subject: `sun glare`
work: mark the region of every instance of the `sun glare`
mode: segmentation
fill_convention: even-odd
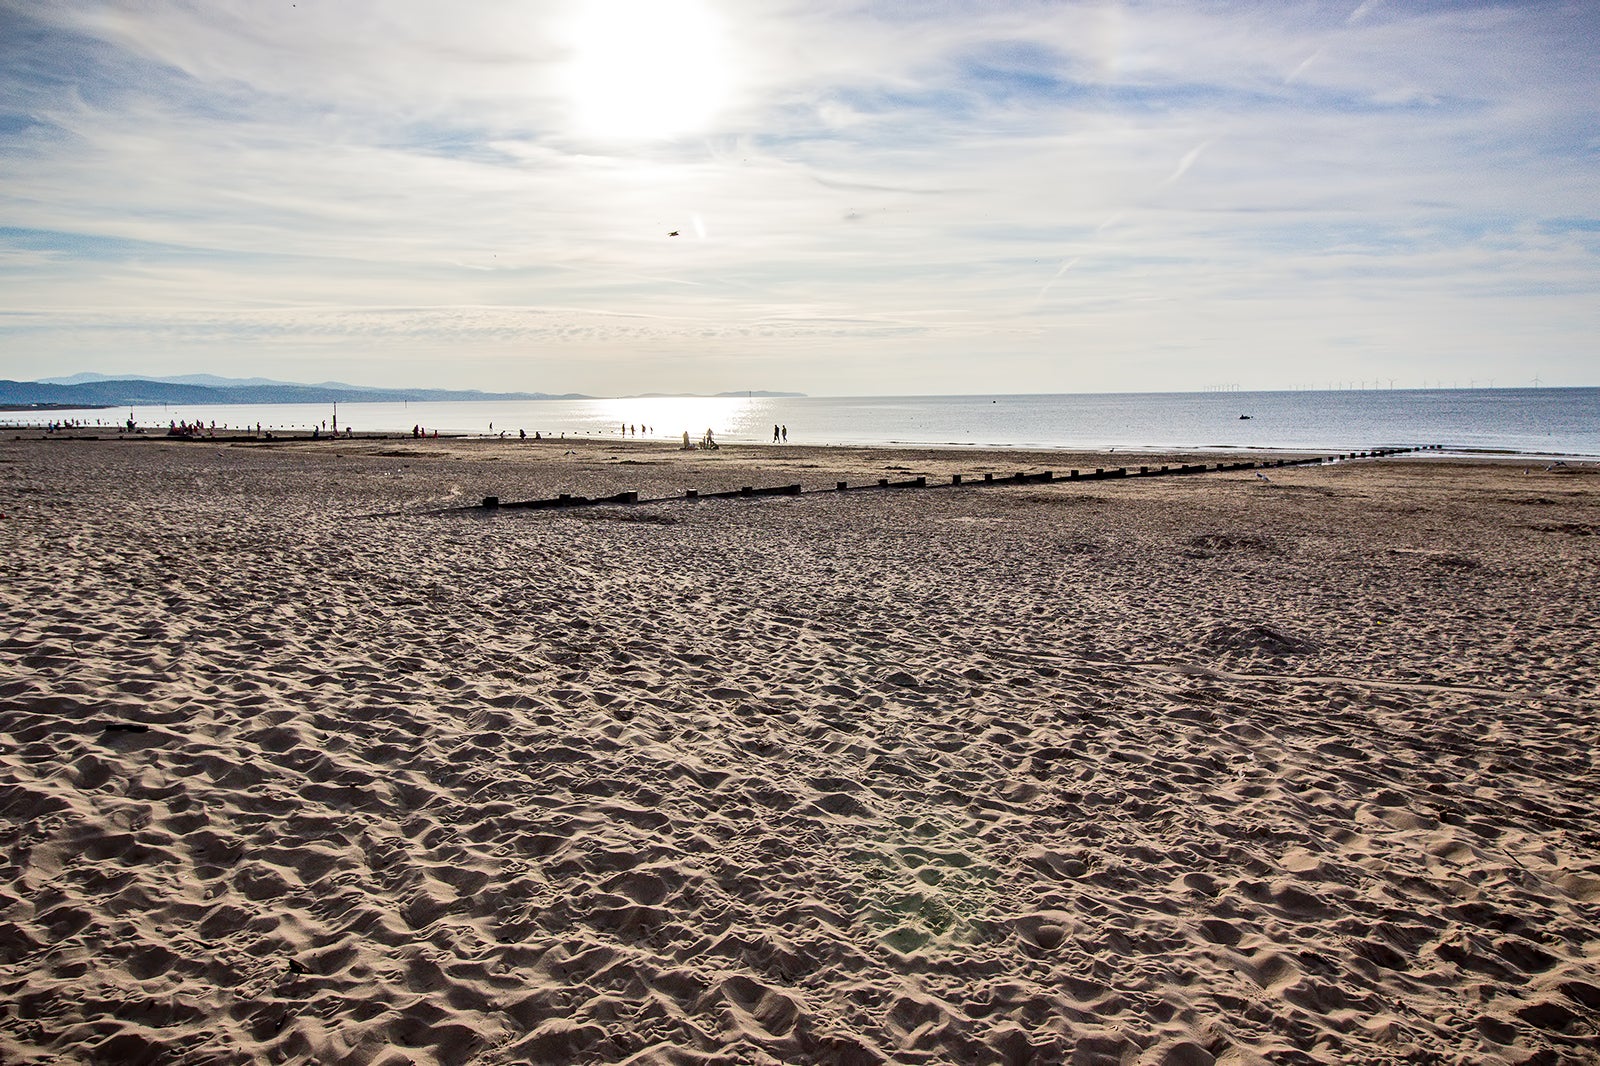
[[[728,89],[728,60],[720,19],[702,0],[585,0],[572,24],[572,56],[567,76],[576,133],[608,139],[665,139],[705,129],[724,102]]]

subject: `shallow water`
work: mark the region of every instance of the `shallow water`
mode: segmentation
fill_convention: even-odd
[[[720,442],[741,443],[771,441],[775,424],[793,444],[932,445],[1103,449],[1273,449],[1346,450],[1383,446],[1437,444],[1454,451],[1506,452],[1531,455],[1600,456],[1600,388],[1570,389],[1385,390],[914,397],[699,398],[695,397],[415,403],[341,403],[337,423],[360,432],[409,432],[414,425],[446,434],[617,436],[631,426],[631,436],[677,441],[685,431],[697,441],[708,428]],[[0,424],[36,424],[46,417],[116,425],[131,415],[142,425],[164,427],[171,421],[300,430],[332,425],[333,405],[199,405],[53,412],[44,417],[8,412]]]

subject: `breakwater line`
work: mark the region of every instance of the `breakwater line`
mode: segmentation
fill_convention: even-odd
[[[1294,459],[1108,468],[1102,467],[1092,471],[1073,469],[1063,475],[1050,470],[1002,475],[991,473],[973,476],[952,473],[947,480],[932,481],[926,475],[898,481],[883,477],[873,482],[836,482],[833,488],[804,489],[799,483],[762,487],[749,486],[711,492],[689,489],[677,495],[644,498],[636,490],[595,497],[563,493],[554,497],[520,501],[503,501],[497,496],[484,496],[480,503],[432,510],[433,514],[522,510],[566,509],[599,506],[627,506],[691,502],[703,500],[834,494],[869,491],[972,488],[1082,482],[1250,471],[1266,479],[1265,470],[1320,465],[1332,462],[1382,458],[1413,453],[1442,451],[1441,444],[1412,447],[1388,448]]]

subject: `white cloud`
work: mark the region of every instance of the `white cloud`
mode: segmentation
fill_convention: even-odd
[[[1554,350],[1580,352],[1600,322],[1575,280],[1594,275],[1596,205],[1591,111],[1600,65],[1573,32],[1585,16],[1551,6],[1428,9],[1365,5],[1359,18],[1288,5],[1191,5],[1172,2],[905,6],[728,4],[716,9],[729,60],[715,126],[688,137],[595,137],[578,128],[560,73],[573,51],[569,5],[484,4],[465,12],[418,4],[23,5],[0,0],[0,17],[32,28],[28,55],[0,85],[26,121],[0,122],[1,376],[107,366],[110,335],[127,360],[176,360],[161,370],[230,370],[215,360],[317,360],[327,378],[389,358],[417,382],[601,392],[693,385],[716,391],[742,359],[783,376],[764,385],[821,392],[1014,390],[1022,383],[973,381],[978,364],[1035,388],[1128,387],[1160,373],[1176,388],[1226,380],[1282,384],[1285,330],[1297,338],[1296,365],[1326,354],[1379,365],[1444,358],[1450,344],[1508,351],[1535,336]],[[648,378],[655,359],[675,380]]]

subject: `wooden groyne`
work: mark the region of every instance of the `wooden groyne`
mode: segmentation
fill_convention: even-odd
[[[1293,459],[1110,468],[1097,468],[1092,471],[1073,469],[1063,475],[1052,471],[1020,472],[1008,475],[985,473],[980,476],[950,475],[949,481],[931,481],[926,475],[898,481],[885,478],[855,484],[838,480],[833,488],[805,489],[798,483],[767,487],[748,487],[712,492],[689,489],[679,495],[643,499],[638,491],[624,491],[609,496],[591,497],[564,493],[552,498],[509,502],[494,496],[485,496],[479,504],[442,509],[433,513],[450,513],[497,510],[550,509],[676,503],[701,500],[813,495],[888,490],[1008,486],[1175,476],[1264,470],[1320,465],[1331,462],[1379,458],[1422,452],[1443,450],[1441,444],[1412,447],[1390,448]]]

